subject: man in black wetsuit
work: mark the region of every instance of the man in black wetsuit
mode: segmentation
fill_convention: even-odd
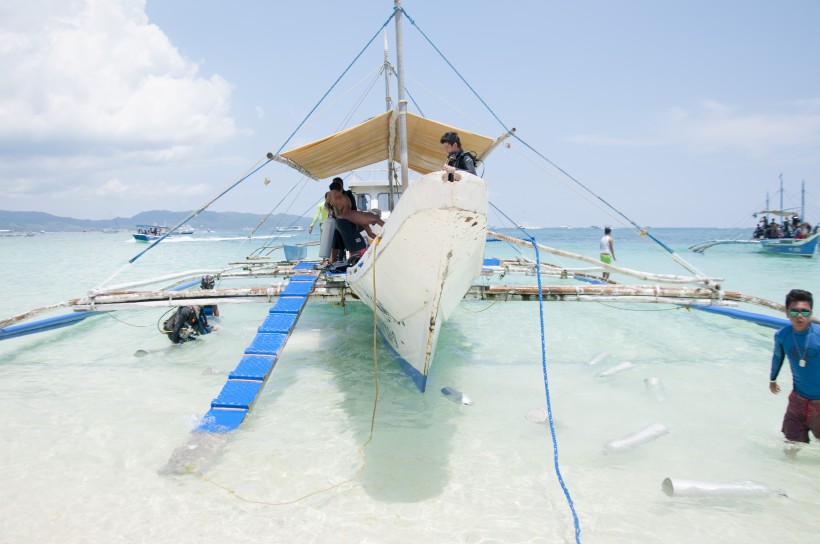
[[[458,133],[454,132],[447,132],[440,138],[440,142],[448,156],[447,162],[443,168],[449,181],[460,181],[461,176],[456,170],[467,171],[476,176],[475,157],[470,153],[465,152],[462,148]]]

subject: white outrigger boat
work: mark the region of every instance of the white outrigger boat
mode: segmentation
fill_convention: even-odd
[[[254,251],[245,262],[180,272],[111,286],[112,278],[80,297],[25,312],[0,321],[0,340],[67,326],[99,313],[125,308],[162,308],[248,302],[274,303],[269,315],[194,433],[227,433],[238,427],[250,411],[308,300],[344,301],[348,289],[373,311],[380,333],[418,389],[424,391],[434,360],[440,329],[461,300],[552,301],[611,301],[663,303],[702,309],[774,327],[782,326],[785,320],[734,309],[740,302],[783,312],[783,305],[720,288],[722,279],[705,276],[632,221],[633,227],[669,252],[672,259],[693,274],[689,276],[647,273],[601,263],[596,259],[544,246],[531,239],[516,238],[487,230],[488,193],[485,180],[462,171],[462,180],[450,183],[443,174],[444,154],[438,143],[443,132],[458,131],[464,148],[484,161],[501,141],[515,133],[513,128],[494,139],[406,112],[401,47],[398,51],[398,106],[354,127],[288,151],[267,153],[267,160],[284,163],[312,179],[321,180],[387,161],[388,180],[394,180],[394,168],[401,169],[401,185],[372,183],[351,175],[351,185],[373,188],[368,203],[370,210],[388,204],[385,224],[360,259],[340,275],[316,268],[316,261],[274,261],[271,246]],[[483,259],[487,237],[585,263],[585,268],[570,268],[521,257],[514,259]],[[474,283],[480,276],[487,280],[517,273],[577,282],[567,285],[538,286]],[[163,239],[186,224],[232,188],[260,169],[260,165],[157,239],[128,262],[133,263]],[[638,280],[640,284],[616,284],[591,274],[602,269]],[[197,289],[206,274],[223,281],[242,280],[244,285]],[[32,317],[70,307],[74,312],[33,321]],[[397,1],[395,11],[397,41],[401,37],[400,23],[403,11]],[[410,183],[410,169],[422,176]]]

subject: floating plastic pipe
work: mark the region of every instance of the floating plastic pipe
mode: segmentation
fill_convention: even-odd
[[[465,405],[471,405],[471,399],[465,394],[457,390],[450,387],[445,387],[441,389],[441,393],[447,398],[452,401],[458,404]]]
[[[627,451],[653,440],[669,432],[665,426],[659,423],[654,423],[641,430],[618,439],[611,440],[604,445],[604,453],[617,453]]]
[[[710,496],[725,497],[744,497],[767,496],[775,494],[782,496],[787,496],[784,491],[774,489],[763,483],[752,481],[717,482],[701,481],[681,479],[673,479],[668,477],[663,480],[661,488],[667,496],[696,497],[706,497]]]
[[[629,369],[633,368],[633,364],[629,362],[624,362],[609,368],[605,370],[599,372],[594,375],[597,377],[608,377]]]
[[[548,418],[548,414],[544,408],[536,408],[529,411],[526,415],[526,419],[531,422],[541,424],[546,422]]]
[[[648,377],[644,379],[645,386],[648,392],[654,399],[660,402],[665,401],[665,391],[662,383],[659,377]]]
[[[587,364],[590,365],[595,365],[600,363],[609,358],[610,354],[607,352],[600,352],[594,356],[589,360]]]

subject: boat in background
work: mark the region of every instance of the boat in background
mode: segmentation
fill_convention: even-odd
[[[781,174],[780,179],[780,209],[770,209],[768,193],[766,199],[766,206],[764,210],[752,214],[756,219],[759,215],[764,217],[757,226],[751,238],[746,240],[734,239],[716,239],[698,243],[689,247],[693,252],[702,253],[707,249],[717,245],[757,245],[764,253],[812,258],[816,251],[820,235],[816,227],[812,233],[808,231],[809,225],[804,223],[805,213],[805,183],[801,183],[801,205],[799,213],[796,208],[786,209],[783,205],[783,182]],[[792,237],[792,234],[802,228],[802,234]],[[779,225],[775,219],[769,220],[769,215],[780,219]]]
[[[760,247],[766,252],[780,255],[799,256],[810,258],[814,256],[820,236],[820,232],[804,238],[786,238],[764,239],[759,241]]]

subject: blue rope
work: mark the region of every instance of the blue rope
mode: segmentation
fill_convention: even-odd
[[[573,516],[575,531],[575,541],[580,544],[580,529],[579,520],[569,491],[564,482],[559,466],[557,441],[553,421],[548,377],[547,373],[543,305],[543,295],[540,268],[540,255],[536,239],[532,236],[530,239],[535,250],[536,262],[536,271],[538,286],[541,340],[542,358],[542,366],[545,389],[547,409],[549,424],[553,445],[553,454],[555,471],[568,503]]]

